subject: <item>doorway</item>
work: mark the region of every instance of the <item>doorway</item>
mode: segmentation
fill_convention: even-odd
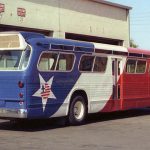
[[[116,100],[120,100],[121,98],[122,93],[121,92],[121,87],[122,81],[120,77],[121,76],[122,68],[122,59],[120,58],[112,58],[112,70],[113,84],[113,90],[112,99]]]

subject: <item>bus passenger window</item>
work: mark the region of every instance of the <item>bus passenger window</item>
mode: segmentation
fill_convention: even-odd
[[[94,58],[94,56],[83,56],[81,59],[79,69],[81,71],[92,71],[93,64]]]
[[[19,50],[6,50],[4,51],[0,51],[0,70],[19,70],[19,66],[21,61],[21,58],[23,51]]]
[[[113,60],[112,63],[112,74],[114,77],[115,73],[115,60]]]
[[[0,61],[0,68],[3,68],[4,66],[4,59],[1,58]]]
[[[118,75],[122,74],[121,73],[121,63],[122,62],[118,61],[118,66],[117,64],[118,70]]]
[[[72,70],[73,65],[74,61],[74,55],[72,54],[63,54],[61,53],[59,57],[56,70],[63,71],[68,71]]]
[[[58,55],[56,53],[52,53],[48,52],[47,53],[43,53],[41,57],[39,62],[38,67],[40,71],[47,71],[54,70],[56,65],[57,57]]]
[[[6,61],[6,67],[10,68],[8,67],[12,68],[15,67],[19,65],[17,61],[18,58],[17,57],[13,57],[9,58],[9,56]]]
[[[137,60],[133,60],[129,59],[127,61],[126,68],[126,72],[129,73],[135,73],[136,61]]]
[[[144,61],[138,60],[137,63],[136,73],[145,73],[146,65],[146,61]]]
[[[94,70],[92,71],[97,72],[105,72],[107,63],[107,58],[105,57],[96,57],[95,63],[94,66]]]
[[[25,69],[27,66],[29,62],[29,59],[31,54],[31,50],[29,46],[28,46],[24,52],[21,65],[20,66],[21,69]]]

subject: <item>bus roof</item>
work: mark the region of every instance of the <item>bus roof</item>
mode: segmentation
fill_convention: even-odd
[[[150,50],[146,50],[137,48],[128,48],[129,53],[134,53],[139,54],[150,55]]]
[[[126,48],[122,46],[112,45],[108,44],[94,43],[93,42],[95,49],[110,51],[110,50],[113,51],[124,52],[128,52],[127,48]]]
[[[19,50],[23,50],[25,49],[27,45],[26,40],[33,38],[42,37],[44,37],[44,35],[30,32],[0,32],[0,50],[14,50],[18,49]]]
[[[37,44],[46,45],[50,48],[51,46],[56,47],[60,47],[60,49],[61,51],[64,47],[64,45],[66,49],[68,45],[68,50],[73,51],[89,52],[92,53],[94,52],[99,53],[113,54],[131,56],[136,56],[136,54],[141,55],[140,57],[143,57],[143,55],[146,55],[150,57],[150,50],[145,50],[137,48],[128,48],[121,46],[105,44],[88,42],[80,41],[65,39],[54,38],[50,37],[46,37],[45,35],[39,33],[20,31],[22,32],[0,32],[0,50],[10,49],[14,49],[17,47],[13,47],[14,45],[16,46],[17,40],[16,35],[18,35],[18,40],[21,44],[18,47],[21,50],[25,49],[29,41],[33,41]],[[15,36],[9,39],[7,36],[11,36],[13,35]],[[5,47],[6,46],[7,47],[3,48],[3,43]],[[10,44],[12,47],[11,46],[9,47]],[[8,47],[7,46],[8,43]]]

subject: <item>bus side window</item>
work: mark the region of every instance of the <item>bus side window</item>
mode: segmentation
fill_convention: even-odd
[[[83,56],[81,59],[79,69],[81,71],[92,71],[93,64],[94,60],[94,56]]]
[[[127,61],[126,68],[126,72],[129,73],[135,73],[136,64],[136,60],[128,59]]]
[[[22,53],[22,51],[19,51],[15,50],[13,51],[1,51],[0,54],[0,69],[9,70],[17,70],[19,66],[20,61]]]
[[[72,54],[68,54],[60,53],[58,61],[56,70],[63,71],[71,71],[73,66],[74,60],[74,55]]]
[[[31,51],[30,47],[26,47],[28,48],[25,50],[22,63],[20,67],[21,68],[23,69],[27,67],[29,60],[29,56],[30,58]]]
[[[107,63],[107,57],[96,57],[94,66],[94,70],[92,71],[97,72],[105,72]]]
[[[58,55],[59,54],[47,52],[42,54],[39,62],[38,67],[40,71],[48,71],[56,69],[55,68]]]
[[[118,75],[122,74],[121,73],[121,62],[120,61],[116,62],[119,64],[117,64],[118,70]]]
[[[2,57],[0,60],[0,68],[4,68],[5,64],[4,66],[4,59]]]
[[[136,73],[145,73],[146,67],[146,61],[140,60],[137,61]]]

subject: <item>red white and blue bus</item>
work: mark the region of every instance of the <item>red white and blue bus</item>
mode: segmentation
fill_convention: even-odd
[[[150,51],[121,47],[123,46],[117,46],[104,44],[84,42],[62,39],[58,39],[47,37],[41,34],[28,32],[2,32],[0,35],[0,118],[27,118],[31,119],[44,118],[61,117],[66,116],[71,124],[79,124],[83,122],[88,114],[92,113],[105,112],[119,111],[137,108],[150,107]]]

